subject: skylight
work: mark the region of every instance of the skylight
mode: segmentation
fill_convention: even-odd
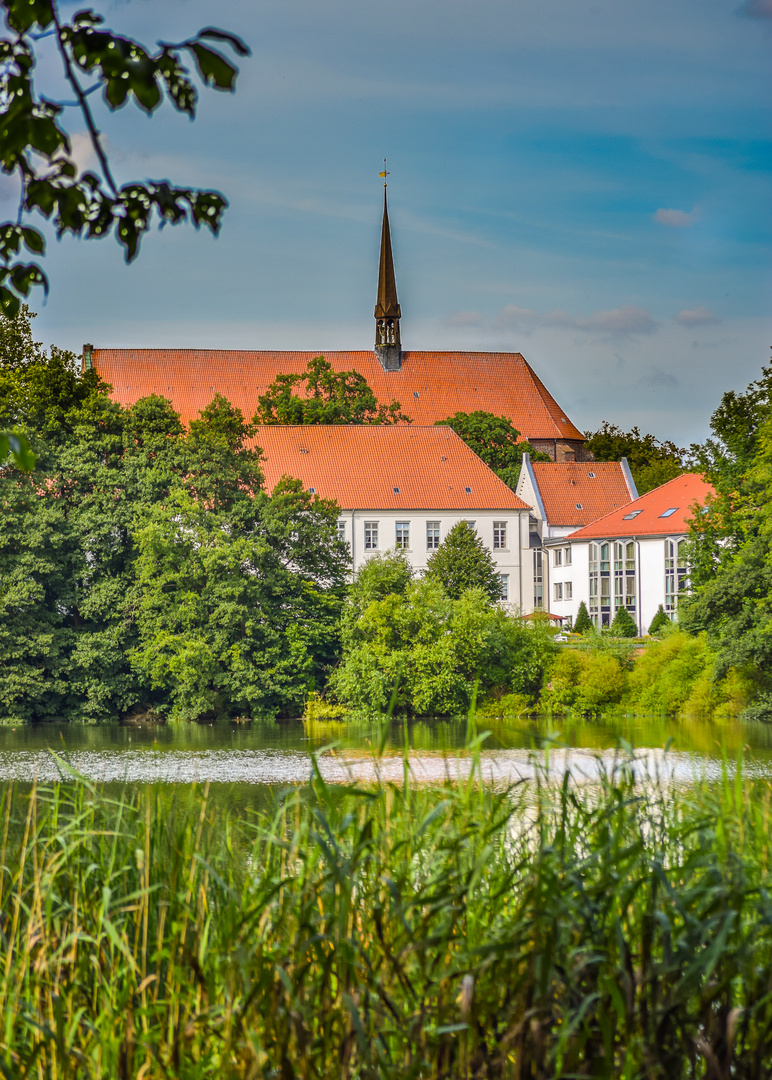
[[[396,494],[400,494],[400,487],[395,486],[394,488],[393,486],[393,493]]]
[[[589,471],[588,473],[588,477],[591,478],[595,478],[595,474],[593,471]]]
[[[581,510],[583,509],[583,504],[579,503],[575,503],[576,509]]]
[[[634,518],[639,515],[643,511],[640,509],[631,512],[624,516],[622,520],[630,520]]]
[[[414,398],[419,398],[420,395],[419,392],[415,391],[413,393]]]
[[[658,516],[661,518],[665,518],[669,517],[677,511],[678,507],[673,507],[668,509]]]
[[[312,494],[316,494],[316,490],[315,487],[309,487],[308,490],[308,492]]]
[[[465,487],[465,493],[467,494],[471,494],[472,492],[472,488],[470,487]]]

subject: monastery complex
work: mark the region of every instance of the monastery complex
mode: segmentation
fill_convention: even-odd
[[[364,377],[382,405],[398,402],[410,425],[263,426],[255,437],[262,450],[266,487],[270,492],[283,475],[294,477],[313,495],[336,500],[340,506],[339,535],[350,547],[353,572],[377,552],[401,550],[419,574],[451,528],[462,520],[476,531],[491,554],[501,582],[501,602],[522,613],[545,610],[566,626],[573,622],[582,601],[596,626],[609,626],[617,607],[625,606],[643,634],[660,604],[675,619],[679,593],[685,585],[684,541],[693,504],[704,501],[710,489],[699,477],[683,477],[639,498],[627,461],[594,463],[583,435],[520,353],[403,350],[385,189],[373,349],[358,351],[302,351],[182,349],[122,349],[83,345],[83,369],[95,369],[124,407],[152,393],[167,398],[187,424],[220,393],[250,420],[257,411],[258,399],[281,374],[302,374],[314,357],[322,354],[335,371],[356,371]],[[532,463],[525,453],[516,493],[498,478],[449,427],[433,425],[456,414],[479,411],[506,417],[529,444],[552,460]]]

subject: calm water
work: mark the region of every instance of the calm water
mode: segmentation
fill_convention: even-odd
[[[471,758],[464,752],[466,721],[419,721],[387,725],[384,756],[376,763],[372,751],[380,736],[376,726],[362,723],[307,724],[300,721],[211,726],[186,725],[134,728],[111,725],[46,725],[0,729],[0,783],[52,780],[62,775],[61,759],[83,776],[108,784],[192,785],[209,781],[226,801],[236,806],[261,804],[282,788],[306,783],[311,771],[312,753],[324,750],[318,760],[323,775],[329,783],[348,783],[376,779],[403,781],[403,749],[408,746],[411,776],[419,782],[467,775]],[[592,782],[600,770],[612,766],[623,738],[636,749],[640,775],[655,774],[686,783],[699,772],[719,777],[725,758],[731,763],[742,752],[747,773],[772,775],[772,727],[761,725],[719,725],[694,721],[687,723],[640,717],[615,721],[494,726],[482,752],[483,775],[493,783],[505,784],[530,777],[547,761],[551,772],[558,777],[569,767],[578,781]]]

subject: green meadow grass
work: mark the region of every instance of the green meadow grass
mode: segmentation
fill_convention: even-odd
[[[118,798],[75,777],[31,790],[5,789],[0,819],[0,1070],[8,1078],[315,1078],[510,1077],[516,1080],[559,1077],[689,1078],[766,1080],[772,1073],[772,913],[769,824],[772,784],[738,774],[684,788],[636,784],[624,762],[593,785],[537,783],[502,793],[478,782],[422,788],[407,782],[363,790],[328,788],[317,773],[309,787],[277,801],[275,815],[245,820],[215,812],[205,787],[183,812],[164,791],[129,788]]]

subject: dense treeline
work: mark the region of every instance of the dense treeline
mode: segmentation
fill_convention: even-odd
[[[0,716],[17,720],[114,718],[137,705],[180,719],[297,711],[314,681],[322,680],[334,656],[348,555],[336,535],[337,505],[309,496],[296,481],[286,480],[270,495],[263,490],[259,452],[250,445],[251,429],[237,409],[218,396],[186,430],[167,400],[151,396],[123,409],[93,371],[77,374],[72,356],[55,349],[47,355],[32,343],[28,323],[7,324],[0,383],[0,425],[26,430],[38,461],[29,475],[9,467],[0,471],[3,528],[0,537]]]

